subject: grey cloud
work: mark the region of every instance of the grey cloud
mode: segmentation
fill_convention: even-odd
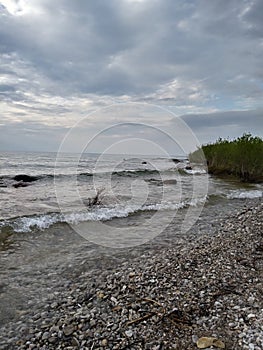
[[[1,136],[0,141],[0,150],[17,151],[32,151],[32,149],[35,151],[42,151],[43,149],[47,151],[52,151],[57,150],[67,130],[66,128],[56,127],[48,127],[43,125],[39,123],[27,122],[22,122],[18,124],[10,122],[9,124],[3,125],[0,124],[0,132]]]
[[[65,0],[59,4],[46,0],[38,3],[44,14],[28,16],[2,16],[1,27],[1,45],[3,52],[16,52],[40,72],[54,83],[59,93],[69,93],[81,91],[85,93],[112,94],[112,95],[149,93],[154,91],[161,85],[176,77],[183,79],[202,79],[208,75],[214,76],[204,84],[216,91],[227,89],[225,81],[229,78],[242,73],[254,77],[253,70],[262,71],[262,63],[256,58],[262,53],[262,48],[257,48],[256,53],[252,55],[252,45],[256,47],[256,42],[251,43],[244,34],[249,31],[246,21],[252,22],[257,16],[256,8],[260,3],[236,0],[207,2],[202,0],[185,2],[168,0],[164,2],[159,0],[137,3],[100,0],[95,2],[87,1],[76,2]],[[249,3],[250,7],[245,21],[240,16]],[[179,25],[183,20],[187,24],[184,31]]]
[[[198,137],[202,143],[211,142],[220,137],[228,137],[233,138],[238,137],[244,133],[251,133],[260,137],[263,137],[263,109],[259,110],[241,111],[215,112],[217,113],[198,114],[193,114],[181,116],[181,117],[193,131]]]
[[[261,0],[191,0],[187,1],[175,0],[146,0],[139,2],[124,0],[71,1],[29,0],[28,4],[34,8],[34,12],[23,14],[23,2],[17,1],[21,11],[19,16],[13,15],[2,7],[0,14],[0,100],[3,104],[3,120],[12,115],[24,123],[26,117],[44,124],[44,119],[62,116],[70,120],[86,113],[86,107],[82,111],[77,106],[79,99],[85,107],[84,99],[93,99],[93,104],[87,108],[95,108],[125,97],[127,101],[145,101],[167,105],[184,107],[193,113],[198,110],[240,110],[261,108],[263,96],[263,47],[262,43],[263,29],[263,5]],[[261,116],[246,111],[247,120],[242,111],[225,114],[189,116],[184,117],[206,138],[205,126],[210,128],[208,133],[215,135],[215,128],[221,135],[229,124],[234,134],[234,125],[241,125],[236,128],[240,131],[246,128],[252,130],[252,114],[256,125],[260,126]],[[70,99],[74,100],[73,104],[67,103]],[[174,88],[174,81],[179,85]],[[55,102],[56,97],[62,98]]]

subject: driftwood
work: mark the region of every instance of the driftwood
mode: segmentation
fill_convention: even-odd
[[[175,308],[171,310],[166,310],[166,309],[162,304],[157,301],[150,298],[142,298],[138,300],[151,303],[161,308],[161,310],[159,311],[153,310],[145,311],[148,313],[145,315],[140,317],[133,320],[127,322],[125,326],[129,326],[135,324],[140,323],[149,319],[153,317],[153,316],[157,316],[158,318],[159,319],[155,322],[157,323],[161,322],[167,319],[177,326],[191,326],[191,323],[184,314],[184,313],[176,308]]]

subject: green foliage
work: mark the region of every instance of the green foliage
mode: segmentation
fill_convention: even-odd
[[[208,172],[212,174],[223,175],[233,175],[240,178],[243,182],[263,182],[263,140],[258,137],[254,137],[248,133],[234,140],[223,139],[219,138],[215,143],[204,145],[196,151],[190,154],[189,158],[191,162],[200,162],[203,153],[207,161]]]

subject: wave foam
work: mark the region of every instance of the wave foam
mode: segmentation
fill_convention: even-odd
[[[227,196],[228,199],[250,199],[261,198],[263,195],[263,191],[259,190],[249,190],[245,191],[237,190],[232,190]]]
[[[75,225],[76,224],[87,221],[107,221],[116,218],[124,218],[137,213],[138,212],[157,211],[172,210],[176,210],[199,205],[205,203],[206,197],[176,203],[168,202],[165,203],[149,204],[141,206],[120,207],[110,208],[97,208],[94,210],[87,212],[75,212],[67,214],[55,213],[32,217],[24,217],[13,220],[5,221],[0,222],[0,227],[7,226],[11,227],[14,231],[19,233],[26,232],[30,232],[34,229],[43,230],[47,229],[53,225],[59,223],[67,223]]]

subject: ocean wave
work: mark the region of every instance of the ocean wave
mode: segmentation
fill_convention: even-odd
[[[206,173],[206,171],[202,169],[171,168],[158,170],[159,169],[145,169],[137,168],[139,169],[114,170],[104,171],[100,172],[99,170],[96,172],[90,171],[78,173],[60,174],[43,174],[29,175],[25,174],[7,175],[0,175],[0,182],[7,185],[11,185],[18,182],[27,184],[30,183],[34,183],[40,181],[45,181],[52,180],[67,179],[74,178],[76,175],[80,180],[88,177],[97,176],[102,177],[108,175],[115,177],[145,177],[159,175],[166,175],[179,173],[181,175],[201,175]]]
[[[91,173],[85,172],[79,174],[79,176],[94,176],[96,175],[101,176],[105,175],[110,174],[114,176],[118,176],[123,177],[121,176],[133,177],[143,175],[141,176],[146,175],[157,174],[161,172],[163,172],[155,169],[133,169],[129,170],[117,170],[113,171],[109,170],[110,171],[99,172],[101,171]]]
[[[99,176],[108,175],[110,174],[114,176],[126,176],[131,177],[149,175],[164,173],[174,171],[176,170],[174,169],[159,170],[155,169],[132,169],[130,170],[114,170],[116,171],[108,170],[110,171],[87,172],[64,174],[63,173],[59,174],[45,174],[29,175],[25,174],[7,175],[0,175],[0,181],[3,180],[22,182],[27,182],[25,183],[34,182],[40,180],[52,179],[57,178],[57,179],[62,178],[70,178],[75,176],[82,177],[88,177],[97,175]]]
[[[197,169],[191,168],[191,169],[186,167],[184,168],[178,168],[177,170],[180,175],[203,175],[207,173],[208,172],[204,169],[196,168]]]
[[[261,198],[263,195],[263,191],[261,190],[232,190],[228,195],[227,193],[227,198],[230,199],[250,199]]]
[[[85,212],[75,212],[66,214],[56,213],[27,217],[22,217],[12,220],[4,220],[0,222],[0,229],[7,226],[12,228],[12,230],[18,233],[29,232],[35,229],[42,231],[58,223],[66,223],[74,225],[82,222],[95,221],[108,221],[116,218],[124,218],[135,214],[141,212],[175,210],[191,207],[195,207],[205,203],[206,197],[193,199],[177,203],[168,202],[164,203],[150,204],[139,206],[134,205],[134,206],[108,208],[104,207]]]
[[[138,176],[142,176],[147,175],[158,174],[162,172],[156,169],[136,169],[132,170],[124,170],[116,171],[112,172],[112,175],[119,176],[133,176],[131,177]]]
[[[185,169],[185,171],[187,174],[194,175],[202,175],[207,173],[208,172],[204,169]]]

